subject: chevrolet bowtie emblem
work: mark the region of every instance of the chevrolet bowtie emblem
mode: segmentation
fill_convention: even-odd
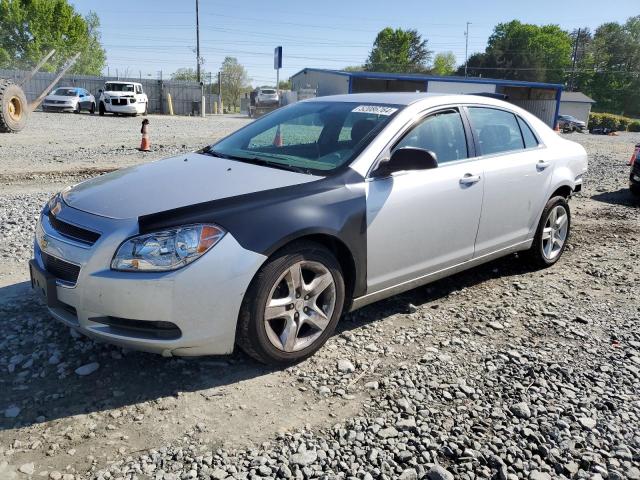
[[[48,245],[48,241],[46,235],[43,235],[39,243],[40,243],[40,247],[43,251],[44,250],[46,249]]]

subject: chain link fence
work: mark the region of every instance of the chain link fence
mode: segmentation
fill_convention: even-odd
[[[72,86],[86,89],[98,99],[100,89],[104,88],[104,83],[108,81],[128,81],[141,83],[149,101],[148,108],[149,113],[156,113],[165,114],[169,112],[167,101],[167,94],[171,94],[174,114],[181,115],[200,115],[201,101],[201,87],[197,82],[141,78],[127,78],[108,76],[91,76],[70,74],[64,76],[55,87]],[[22,86],[29,102],[36,99],[41,93],[54,79],[56,73],[38,72],[34,77]],[[0,69],[0,78],[10,79],[18,83],[27,75],[28,71]],[[205,94],[205,104],[206,114],[214,113],[214,105],[217,101],[217,95],[211,94]]]

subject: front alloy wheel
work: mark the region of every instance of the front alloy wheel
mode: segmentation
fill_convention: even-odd
[[[330,271],[321,263],[309,261],[299,261],[284,271],[271,290],[264,312],[265,329],[268,337],[273,346],[284,352],[295,352],[303,349],[311,345],[319,338],[329,325],[336,304],[336,286]]]
[[[275,254],[256,275],[245,296],[239,318],[236,337],[238,345],[249,355],[264,363],[278,365],[294,363],[310,356],[320,348],[332,333],[342,312],[345,294],[344,282],[339,263],[330,251],[315,242],[295,242]]]

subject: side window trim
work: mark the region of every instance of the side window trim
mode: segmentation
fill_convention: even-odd
[[[468,158],[463,159],[453,162],[444,163],[441,167],[445,167],[451,164],[457,164],[478,158],[475,144],[471,135],[472,131],[464,113],[462,111],[465,107],[460,104],[450,104],[435,107],[431,107],[419,112],[414,118],[406,123],[387,144],[380,152],[372,163],[368,170],[365,180],[371,179],[370,174],[377,169],[380,163],[389,159],[392,150],[402,139],[420,123],[429,116],[443,112],[454,110],[460,114],[464,126],[468,152]],[[472,157],[472,154],[477,156]]]

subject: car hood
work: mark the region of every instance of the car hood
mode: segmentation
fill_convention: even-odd
[[[50,100],[61,101],[59,100],[65,101],[69,101],[78,99],[78,97],[77,96],[73,96],[53,95],[47,95],[44,100]]]
[[[261,191],[296,185],[320,179],[321,177],[235,161],[197,153],[190,153],[141,165],[123,169],[91,179],[76,185],[63,193],[64,202],[73,208],[101,216],[118,219],[133,218],[200,203]]]
[[[135,92],[115,91],[104,91],[105,94],[112,97],[131,97],[135,95]]]

